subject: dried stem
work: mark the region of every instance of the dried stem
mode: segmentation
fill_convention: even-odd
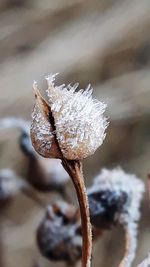
[[[82,169],[82,163],[79,161],[71,161],[64,159],[63,158],[62,163],[62,164],[70,176],[72,180],[75,187],[80,207],[81,220],[82,226],[83,245],[82,246],[82,267],[90,267],[91,263],[92,243],[92,234],[90,221],[89,210],[88,199],[84,182],[83,174]]]
[[[0,215],[0,267],[4,267],[5,266],[4,251],[3,236],[3,223],[2,212]]]
[[[136,238],[136,227],[133,227],[136,225],[129,227],[131,226],[127,225],[125,227],[124,225],[125,237],[125,252],[123,258],[120,263],[118,267],[130,267],[135,256],[136,246],[137,241]]]
[[[149,208],[150,206],[150,173],[148,173],[148,196]]]
[[[123,258],[120,263],[118,267],[125,267],[126,266],[126,262],[129,254],[130,252],[131,237],[128,231],[127,230],[126,228],[125,230],[125,252]]]

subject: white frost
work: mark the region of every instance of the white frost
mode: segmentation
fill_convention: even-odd
[[[66,86],[64,84],[60,86],[55,86],[54,81],[56,75],[50,74],[46,79],[48,83],[48,87],[47,92],[49,99],[50,106],[54,117],[56,130],[56,136],[63,154],[67,159],[82,159],[94,153],[97,148],[102,144],[105,137],[105,130],[108,124],[107,120],[103,114],[106,108],[105,104],[97,100],[92,98],[92,92],[93,90],[90,85],[85,89],[86,90],[81,89],[77,91],[78,84],[71,86],[70,84]]]

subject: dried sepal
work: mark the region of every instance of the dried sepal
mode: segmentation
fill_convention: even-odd
[[[35,95],[35,103],[34,108],[32,114],[32,118],[31,131],[30,131],[32,143],[35,149],[38,153],[44,157],[48,157],[61,158],[60,150],[56,141],[53,125],[53,122],[51,118],[51,110],[49,106],[45,100],[44,100],[39,91],[35,82],[34,81],[33,89],[34,87]]]

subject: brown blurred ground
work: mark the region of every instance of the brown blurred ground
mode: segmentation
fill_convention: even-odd
[[[103,145],[94,156],[85,161],[85,173],[88,179],[87,184],[91,183],[92,177],[104,166],[112,167],[118,165],[122,165],[126,171],[134,172],[146,181],[147,174],[150,169],[150,40],[150,0],[80,0],[76,1],[70,0],[43,1],[15,0],[0,0],[0,88],[1,92],[0,103],[0,117],[16,115],[29,119],[33,102],[32,83],[34,79],[39,82],[39,86],[45,88],[44,76],[52,72],[60,72],[59,82],[80,82],[81,87],[85,87],[90,81],[95,89],[94,94],[108,104],[108,114],[110,121],[107,137]],[[6,213],[8,218],[3,220],[4,267],[33,266],[37,259],[40,259],[41,266],[54,266],[54,264],[46,262],[39,254],[35,246],[34,236],[36,227],[43,213],[33,202],[20,195]],[[106,234],[98,243],[95,248],[94,267],[115,267],[121,257],[123,249],[123,238],[119,230],[115,230]],[[16,139],[18,135],[16,130],[9,133],[0,133],[0,167],[13,167],[20,174],[24,174],[26,167],[26,160],[18,150]],[[134,266],[145,257],[150,247],[150,218],[147,200],[145,196],[137,257]]]

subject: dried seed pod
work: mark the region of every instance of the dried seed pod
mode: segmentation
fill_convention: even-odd
[[[39,249],[43,256],[52,261],[63,261],[67,263],[72,265],[76,262],[81,258],[82,250],[81,226],[79,215],[75,207],[64,202],[58,202],[48,207],[45,216],[39,226],[37,230],[37,241]]]
[[[105,130],[108,124],[106,119],[103,115],[106,105],[99,101],[92,98],[92,89],[89,85],[85,90],[76,91],[78,85],[76,83],[74,86],[68,85],[54,86],[55,75],[50,75],[47,77],[48,87],[47,92],[49,99],[49,106],[41,96],[37,90],[35,83],[34,86],[36,90],[36,102],[32,116],[33,119],[31,127],[31,137],[33,145],[38,153],[46,157],[55,157],[62,158],[62,156],[69,160],[81,160],[94,153],[97,148],[102,144],[105,137]]]
[[[91,221],[93,225],[101,229],[106,229],[114,224],[118,223],[122,224],[125,231],[126,241],[126,247],[125,254],[119,266],[120,267],[130,267],[134,258],[137,245],[137,225],[140,215],[139,209],[142,197],[144,190],[144,185],[142,181],[138,179],[135,175],[125,173],[121,168],[117,168],[112,170],[103,169],[99,175],[95,179],[92,187],[88,189],[89,202],[91,218]]]
[[[124,205],[126,204],[128,197],[127,193],[122,191],[118,192],[113,192],[110,190],[102,190],[101,188],[101,191],[93,192],[88,194],[89,203],[90,209],[91,222],[94,226],[99,228],[102,229],[108,229],[113,225],[117,223],[118,223],[118,217],[120,214],[124,209]]]
[[[139,208],[142,197],[144,190],[144,186],[143,182],[138,179],[135,175],[125,173],[121,168],[117,168],[112,170],[103,169],[99,175],[94,179],[94,183],[88,190],[89,203],[90,207],[91,217],[92,222],[97,226],[101,227],[101,224],[112,225],[116,223],[127,223],[131,221],[138,221],[140,213],[139,212]]]

